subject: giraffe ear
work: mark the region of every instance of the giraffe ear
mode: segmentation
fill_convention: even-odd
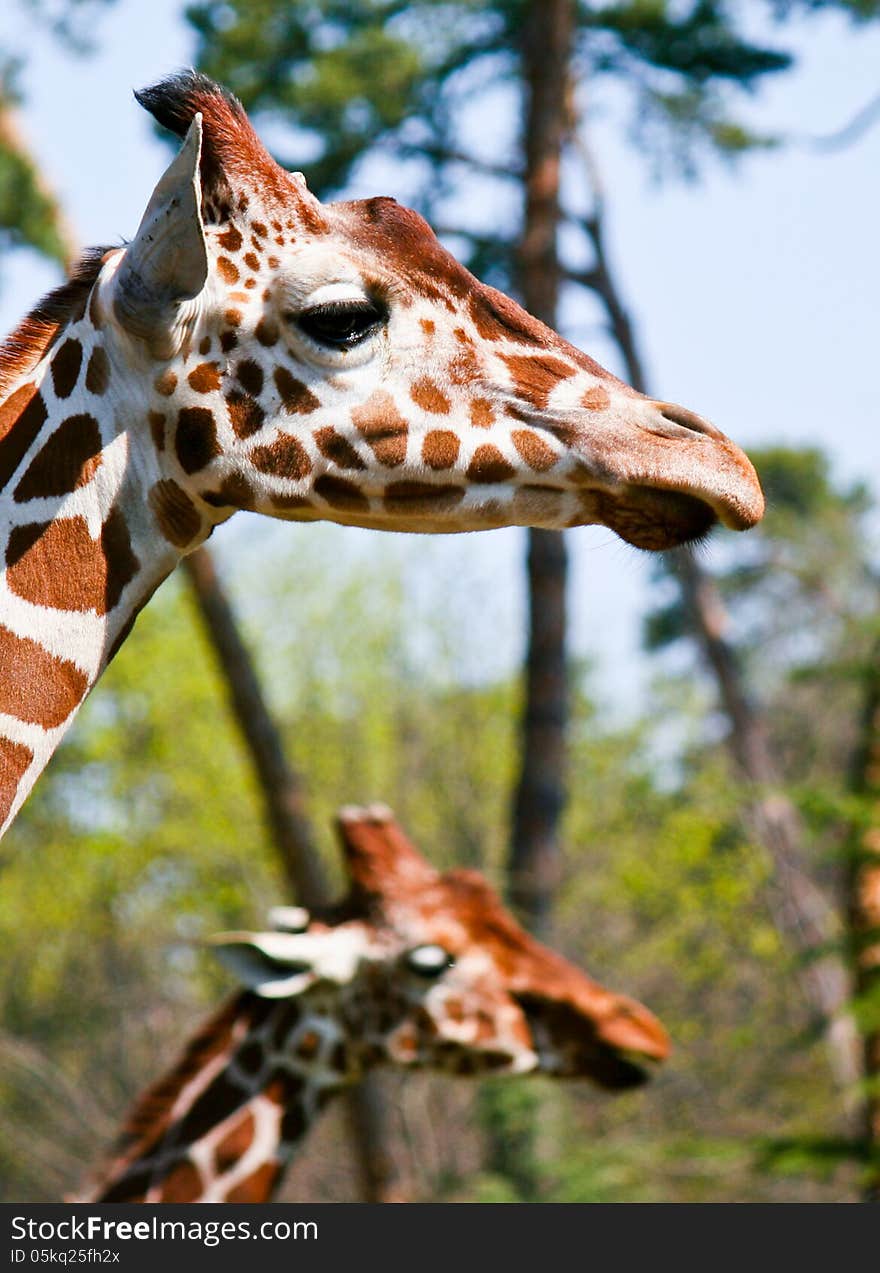
[[[303,957],[302,943],[291,943],[287,934],[266,933],[231,932],[217,935],[209,941],[220,961],[242,984],[262,997],[271,998],[291,997],[302,992],[314,979],[314,970],[310,961]]]
[[[202,115],[196,114],[189,128],[183,146],[156,186],[134,239],[125,253],[117,275],[114,296],[114,308],[117,319],[127,332],[144,340],[156,357],[171,357],[176,349],[175,328],[181,305],[199,295],[205,284],[208,272],[207,248],[201,210],[201,186],[199,173],[202,138]]]

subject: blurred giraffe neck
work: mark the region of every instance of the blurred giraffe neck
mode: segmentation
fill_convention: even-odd
[[[349,1054],[340,1026],[320,999],[316,1006],[290,1001],[262,1000],[247,992],[234,999],[193,1038],[177,1066],[139,1099],[119,1139],[116,1156],[87,1200],[95,1202],[265,1202],[271,1198],[314,1121],[329,1099],[350,1082]]]

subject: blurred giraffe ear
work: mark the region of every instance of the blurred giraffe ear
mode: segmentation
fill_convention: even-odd
[[[202,135],[202,117],[198,113],[193,119],[181,149],[156,186],[134,239],[125,253],[116,278],[113,309],[122,327],[132,335],[142,338],[157,357],[171,357],[175,346],[175,323],[181,305],[199,295],[206,282],[208,270],[207,249],[201,211],[201,187],[199,175]]]
[[[310,961],[304,957],[301,943],[291,942],[287,934],[267,933],[229,932],[211,938],[210,943],[220,961],[242,984],[262,997],[271,998],[291,997],[304,991],[314,980],[314,970]]]

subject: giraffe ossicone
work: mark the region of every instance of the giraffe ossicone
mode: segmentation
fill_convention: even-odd
[[[194,1037],[177,1065],[136,1102],[111,1159],[83,1199],[92,1202],[261,1202],[270,1199],[311,1123],[329,1099],[375,1066],[429,1069],[463,1076],[544,1074],[556,1078],[589,1078],[607,1090],[628,1090],[640,1084],[670,1048],[664,1028],[643,1005],[604,988],[521,929],[482,876],[471,870],[436,871],[418,854],[387,809],[347,809],[339,824],[350,888],[343,903],[309,917],[305,930],[225,934],[215,946],[246,988]]]
[[[324,205],[269,156],[237,101],[205,77],[187,72],[136,95],[157,120],[183,139],[183,146],[156,187],[134,239],[127,247],[86,255],[73,280],[37,306],[0,350],[0,830],[8,826],[84,698],[155,588],[180,560],[239,507],[290,520],[325,520],[386,530],[452,532],[515,525],[558,528],[602,523],[636,546],[660,550],[702,536],[717,519],[740,530],[759,520],[764,504],[757,478],[745,454],[697,415],[635,392],[500,293],[480,283],[445,251],[422,218],[387,197]]]

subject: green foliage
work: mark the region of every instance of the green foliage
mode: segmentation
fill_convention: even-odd
[[[0,255],[19,246],[32,248],[63,265],[67,265],[71,246],[63,215],[47,181],[19,131],[13,112],[21,97],[19,82],[28,51],[16,43],[12,35],[0,50]],[[70,52],[85,52],[92,46],[95,10],[110,4],[115,0],[16,0],[10,6],[44,24]]]
[[[468,173],[495,183],[493,205],[511,210],[486,226],[462,219],[458,248],[474,270],[509,288],[516,272],[513,240],[498,228],[517,221],[516,186],[504,178],[505,167],[514,178],[520,166],[515,128],[498,153],[483,156],[473,122],[503,91],[507,118],[517,121],[523,92],[520,59],[526,7],[522,0],[498,0],[490,5],[469,0],[377,0],[353,6],[337,0],[290,5],[277,0],[203,0],[188,7],[187,16],[197,35],[197,65],[234,89],[251,111],[262,117],[282,161],[306,169],[312,188],[322,196],[345,188],[361,163],[395,161],[398,185],[424,213],[442,221]],[[657,172],[694,174],[707,154],[730,159],[773,141],[750,130],[734,113],[735,96],[791,66],[791,55],[784,50],[759,46],[742,33],[739,17],[729,6],[710,0],[684,6],[655,0],[626,0],[610,6],[578,5],[576,13],[575,64],[590,85],[590,101],[601,100],[605,82],[624,88],[630,104],[631,135],[652,159]]]
[[[490,1149],[485,1171],[477,1186],[478,1201],[537,1201],[542,1168],[537,1152],[535,1122],[546,1113],[541,1085],[522,1080],[489,1082],[483,1085],[479,1098],[478,1111],[481,1125]]]
[[[230,86],[250,110],[282,118],[296,130],[293,142],[284,143],[281,156],[293,166],[308,166],[310,183],[318,193],[342,188],[356,163],[376,145],[390,151],[428,142],[445,134],[444,116],[449,112],[449,79],[463,65],[497,50],[503,42],[498,21],[478,3],[432,4],[377,0],[358,5],[336,2],[290,6],[274,0],[211,0],[188,7],[187,16],[199,36],[198,67]]]
[[[255,922],[284,893],[245,758],[226,711],[223,691],[180,580],[171,580],[150,604],[6,840],[0,932],[8,974],[1,989],[0,1106],[4,1112],[0,1168],[9,1198],[50,1198],[77,1185],[85,1163],[96,1161],[128,1099],[168,1061],[228,983],[197,945],[211,931]],[[791,995],[788,963],[760,901],[767,867],[739,828],[736,791],[719,759],[709,753],[673,783],[658,783],[647,721],[621,731],[602,721],[584,679],[574,705],[572,791],[564,830],[570,858],[557,921],[557,945],[607,985],[642,998],[659,1012],[675,1040],[673,1059],[644,1092],[620,1099],[544,1084],[493,1082],[475,1109],[457,1087],[441,1086],[429,1133],[432,1151],[413,1168],[415,1192],[427,1197],[575,1199],[804,1196],[804,1188],[749,1173],[753,1141],[769,1131],[781,1137],[833,1126],[833,1104],[819,1047],[801,1042],[807,1021]],[[511,723],[516,691],[508,679],[468,683],[467,653],[491,640],[498,623],[486,585],[458,568],[459,602],[432,566],[431,545],[418,543],[419,568],[435,581],[429,596],[415,593],[407,577],[408,552],[391,545],[373,558],[358,550],[359,539],[340,529],[286,527],[237,545],[237,575],[248,577],[246,625],[291,755],[304,778],[326,863],[337,866],[327,820],[339,803],[380,798],[391,803],[422,849],[438,864],[468,863],[500,879],[515,742]],[[512,1162],[479,1165],[481,1146],[492,1120],[509,1129]],[[527,1154],[512,1154],[536,1100],[542,1116]],[[349,1196],[323,1180],[310,1195],[306,1162],[297,1196]],[[69,1091],[82,1092],[88,1118],[66,1118]],[[844,1196],[846,1166],[821,1187],[824,1196]],[[345,1143],[324,1141],[320,1160],[345,1161]],[[407,1160],[409,1129],[395,1134],[395,1153]],[[473,592],[483,598],[482,611],[464,600]]]
[[[48,190],[34,161],[24,147],[12,112],[17,98],[15,84],[18,68],[15,62],[0,53],[0,168],[0,254],[16,246],[29,246],[59,262],[64,262],[66,247],[60,227],[59,209],[54,198]]]
[[[833,479],[829,458],[816,448],[775,447],[751,452],[767,496],[767,515],[742,546],[733,547],[732,537],[722,535],[715,578],[741,637],[740,651],[761,688],[773,693],[783,677],[800,692],[807,689],[809,669],[819,661],[823,677],[840,679],[847,665],[855,675],[874,627],[880,579],[872,497],[863,482],[842,486]],[[674,557],[657,563],[657,604],[646,619],[645,644],[652,650],[662,650],[688,636],[692,631],[674,580]]]
[[[16,246],[29,246],[62,263],[65,256],[65,245],[58,231],[57,206],[54,200],[42,187],[39,175],[31,161],[4,144],[4,139],[0,134],[0,253]]]
[[[740,37],[732,23],[728,5],[712,0],[699,0],[683,13],[680,6],[660,3],[655,0],[625,0],[594,13],[591,24],[613,33],[619,38],[622,49],[654,67],[674,72],[697,83],[703,83],[715,77],[732,80],[746,87],[763,75],[788,69],[793,61],[788,53],[759,47]]]

